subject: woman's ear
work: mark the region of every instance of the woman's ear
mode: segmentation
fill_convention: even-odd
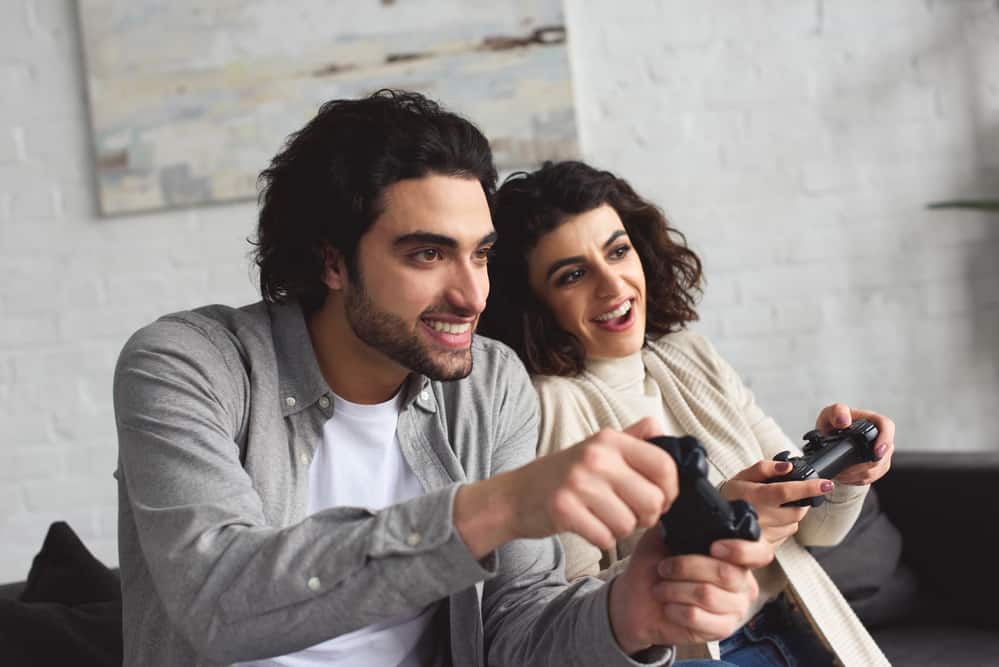
[[[326,246],[324,250],[324,258],[323,281],[326,286],[332,290],[343,290],[347,281],[347,271],[344,258],[341,252],[331,246]]]

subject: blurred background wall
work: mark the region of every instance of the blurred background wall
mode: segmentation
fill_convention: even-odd
[[[928,211],[926,202],[962,196],[999,194],[999,5],[993,0],[818,0],[604,1],[568,0],[565,7],[582,150],[586,160],[619,173],[662,207],[704,260],[708,283],[697,328],[707,334],[753,387],[759,401],[794,438],[809,428],[819,407],[837,400],[887,413],[898,422],[898,449],[999,449],[992,418],[999,408],[999,216],[967,211]],[[247,258],[257,207],[249,203],[111,218],[97,216],[76,3],[52,0],[12,0],[0,6],[0,581],[23,579],[51,520],[67,520],[101,561],[116,564],[115,437],[109,385],[117,352],[132,331],[163,313],[215,302],[238,305],[258,298]]]

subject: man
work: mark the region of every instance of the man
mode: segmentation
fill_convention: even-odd
[[[124,592],[125,665],[444,665],[667,664],[672,643],[724,637],[734,630],[757,590],[750,571],[773,558],[769,545],[735,540],[716,544],[716,555],[666,558],[656,529],[649,531],[626,571],[607,585],[595,579],[567,586],[556,533],[571,530],[600,545],[654,524],[676,495],[676,470],[669,457],[642,439],[654,434],[651,422],[639,422],[625,433],[603,432],[559,454],[535,460],[538,406],[525,372],[510,349],[472,334],[489,292],[486,265],[494,235],[488,207],[496,176],[487,141],[472,124],[418,95],[383,91],[365,99],[332,101],[290,141],[266,171],[256,246],[263,302],[239,309],[216,306],[168,316],[139,331],[124,347],[115,374],[115,405],[119,436],[120,558]]]

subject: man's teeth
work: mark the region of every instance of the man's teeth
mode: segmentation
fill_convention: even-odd
[[[437,321],[427,321],[427,324],[436,331],[451,334],[462,334],[468,331],[471,327],[471,323],[452,323]]]
[[[623,303],[617,308],[610,312],[597,317],[596,320],[601,321],[607,321],[621,317],[630,311],[632,307],[632,302],[629,300]]]

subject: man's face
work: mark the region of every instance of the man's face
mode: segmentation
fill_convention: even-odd
[[[387,361],[437,380],[461,379],[471,373],[472,364],[470,343],[488,294],[487,258],[495,237],[488,206],[481,184],[475,179],[434,175],[400,181],[384,190],[384,211],[357,245],[357,283],[346,282],[343,295],[347,320],[355,336]]]

